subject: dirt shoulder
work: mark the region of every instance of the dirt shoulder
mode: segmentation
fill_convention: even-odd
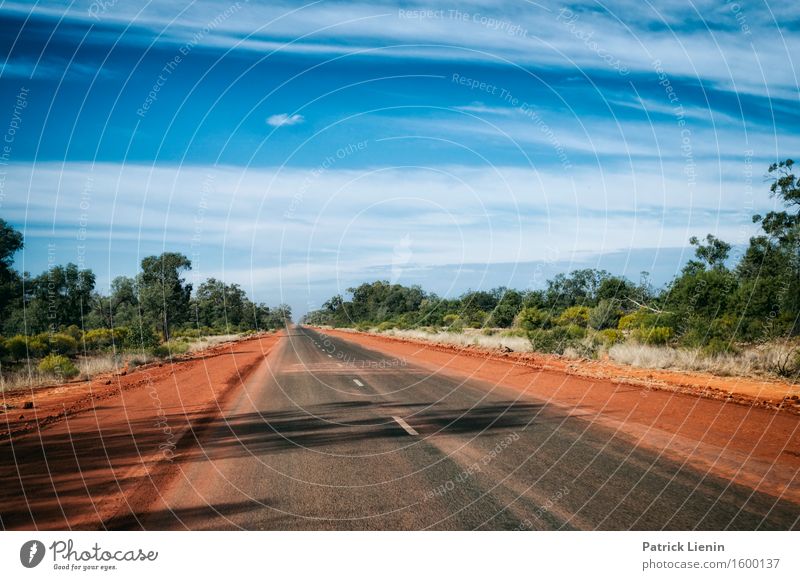
[[[384,341],[417,345],[428,351],[434,351],[481,359],[501,361],[534,369],[550,371],[581,377],[607,380],[613,383],[638,386],[651,390],[661,390],[736,403],[751,406],[757,406],[800,414],[800,384],[764,378],[750,378],[734,376],[726,377],[699,372],[642,368],[621,364],[608,360],[578,360],[548,354],[521,352],[507,352],[475,346],[465,346],[379,334],[346,330],[337,330],[345,335],[357,334],[374,338],[378,343]]]
[[[437,372],[484,381],[490,389],[507,389],[564,408],[572,415],[613,430],[615,434],[672,459],[782,499],[800,502],[800,490],[796,484],[800,474],[800,418],[795,407],[781,406],[779,396],[791,387],[767,383],[753,391],[760,399],[746,396],[744,388],[754,389],[753,385],[741,385],[735,390],[738,380],[682,373],[665,373],[626,368],[600,362],[596,364],[520,353],[502,353],[350,331],[321,330],[326,333]]]
[[[0,524],[3,529],[92,529],[105,527],[111,518],[124,517],[145,487],[150,497],[164,484],[162,473],[184,449],[194,443],[203,423],[218,414],[227,397],[245,383],[281,338],[281,333],[226,343],[168,362],[146,365],[131,371],[96,377],[93,381],[5,393],[4,402],[13,406],[0,416],[4,439],[0,441]],[[21,408],[26,400],[33,403],[33,408]]]

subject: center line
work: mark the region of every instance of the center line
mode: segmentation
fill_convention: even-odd
[[[365,385],[362,382],[357,379],[353,379],[354,383],[358,386],[362,387]]]
[[[391,417],[410,435],[418,435],[418,432],[409,425],[407,423],[403,418],[395,416]]]

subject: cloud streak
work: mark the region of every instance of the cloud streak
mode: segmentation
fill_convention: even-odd
[[[303,123],[305,120],[303,116],[299,114],[294,114],[290,115],[285,113],[271,115],[267,118],[266,123],[271,126],[276,127],[291,126]]]

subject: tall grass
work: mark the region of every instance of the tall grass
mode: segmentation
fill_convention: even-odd
[[[526,337],[510,336],[497,333],[488,336],[478,329],[466,329],[460,333],[431,330],[432,331],[418,330],[404,330],[394,329],[381,333],[391,336],[437,342],[462,346],[472,345],[490,349],[507,348],[517,352],[528,352],[532,351],[531,343]]]

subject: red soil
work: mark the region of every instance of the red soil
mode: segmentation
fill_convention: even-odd
[[[112,518],[127,517],[138,494],[151,496],[159,490],[158,470],[178,455],[186,438],[192,439],[205,418],[216,416],[226,397],[256,369],[280,338],[278,333],[220,345],[171,362],[157,363],[139,367],[132,371],[97,377],[89,382],[14,391],[3,395],[3,403],[12,406],[0,415],[0,482],[0,521],[2,528],[47,529],[92,528],[102,527]],[[23,409],[26,401],[33,402],[33,408]]]

